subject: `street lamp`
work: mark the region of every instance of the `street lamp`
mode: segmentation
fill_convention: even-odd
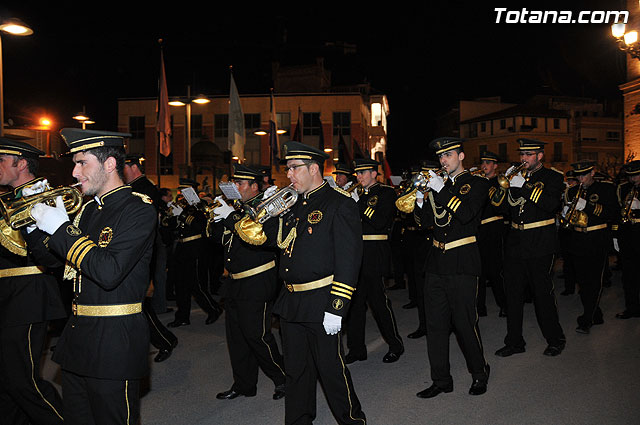
[[[18,19],[8,19],[0,23],[0,31],[17,36],[27,36],[33,34],[33,30]],[[2,49],[2,39],[0,36],[0,137],[4,136],[4,106],[3,83],[3,72]]]
[[[46,155],[49,156],[51,155],[50,142],[50,127],[51,129],[52,122],[49,118],[45,117],[41,117],[39,121],[40,127],[40,129],[45,131],[46,133]]]
[[[637,59],[640,59],[640,43],[638,43],[638,32],[634,30],[626,32],[626,25],[623,23],[617,23],[612,25],[611,30],[612,34],[616,39],[619,49],[627,53],[631,56]]]
[[[79,112],[74,116],[72,118],[80,122],[82,126],[82,129],[86,129],[86,125],[89,124],[93,124],[96,122],[91,120],[89,116],[84,112],[84,108],[83,107],[83,112]]]
[[[191,97],[191,90],[189,84],[187,87],[187,96],[185,100],[176,99],[167,103],[170,104],[168,105],[177,107],[186,106],[186,131],[187,135],[186,148],[186,159],[188,170],[189,175],[191,171],[191,104],[194,103],[202,105],[211,102],[204,95],[200,95],[194,98]]]

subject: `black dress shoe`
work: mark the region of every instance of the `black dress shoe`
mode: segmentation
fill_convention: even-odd
[[[627,319],[636,317],[640,317],[640,313],[629,312],[631,311],[628,310],[626,310],[620,313],[617,313],[615,317],[619,319]]]
[[[576,292],[574,291],[566,290],[566,289],[559,294],[563,296],[573,295]]]
[[[155,356],[154,361],[155,362],[161,362],[167,359],[171,356],[172,352],[172,350],[160,349],[157,355]]]
[[[604,321],[602,317],[597,317],[593,319],[593,325],[600,325],[604,323]]]
[[[417,304],[415,302],[411,301],[410,302],[402,306],[403,309],[412,309],[417,307]]]
[[[355,355],[350,352],[345,356],[345,364],[350,364],[355,362],[356,361],[363,361],[367,360],[367,354],[365,353],[362,355]]]
[[[208,325],[212,324],[217,321],[218,317],[219,318],[221,314],[221,312],[216,312],[209,314],[206,320],[205,319],[205,324]]]
[[[590,332],[590,327],[585,325],[580,325],[576,328],[576,332],[582,334],[589,334]]]
[[[432,386],[416,394],[418,398],[432,398],[442,393],[449,393],[453,391],[453,388],[446,389],[442,389],[437,386],[434,383]]]
[[[565,347],[565,343],[564,342],[556,345],[548,345],[546,349],[544,350],[543,354],[547,356],[559,356]]]
[[[508,357],[514,354],[522,353],[526,351],[524,347],[513,346],[507,345],[500,349],[495,352],[495,355],[502,357]]]
[[[483,380],[476,380],[478,379],[474,380],[469,390],[469,394],[472,395],[480,395],[486,393],[487,389],[487,382]]]
[[[272,395],[273,400],[278,400],[283,398],[284,396],[285,398],[285,385],[283,384],[279,384],[281,385],[276,386],[274,390],[273,397]]]
[[[181,320],[177,319],[167,324],[167,327],[174,328],[182,326],[190,325],[190,321],[188,320]]]
[[[395,352],[389,351],[383,358],[383,362],[386,363],[392,363],[397,361],[404,352],[404,348],[402,348],[400,352]]]
[[[504,308],[500,308],[499,315],[498,315],[500,318],[507,317],[506,310]]]
[[[408,338],[413,339],[422,338],[420,337],[426,336],[427,333],[426,330],[419,329],[407,335]]]
[[[215,398],[222,400],[229,400],[234,399],[240,396],[252,397],[256,395],[254,394],[244,394],[231,389],[232,390],[225,391],[217,394]]]

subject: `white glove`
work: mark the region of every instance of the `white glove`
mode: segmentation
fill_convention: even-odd
[[[576,204],[576,210],[578,211],[582,211],[586,206],[586,200],[582,198],[579,198]]]
[[[633,210],[640,209],[640,202],[637,198],[633,198],[631,206],[632,211]]]
[[[29,187],[25,187],[22,191],[23,196],[29,196],[40,193],[44,192],[48,187],[48,180],[44,179]]]
[[[431,189],[439,193],[440,191],[444,186],[444,182],[443,178],[436,174],[433,170],[429,170],[428,172],[430,177],[429,182],[428,180],[427,186]]]
[[[563,217],[566,217],[566,215],[570,207],[569,205],[565,205],[562,210],[562,213],[561,213]]]
[[[266,189],[263,195],[263,198],[261,199],[265,200],[272,196],[278,189],[278,187],[276,186],[270,186],[270,187]]]
[[[56,207],[52,207],[41,203],[34,205],[31,210],[31,215],[36,221],[36,226],[41,230],[51,235],[55,233],[60,226],[69,221],[68,215],[61,196],[56,197]]]
[[[358,202],[359,200],[359,195],[357,194],[357,190],[353,190],[351,193],[351,197],[353,198],[355,202]]]
[[[174,216],[178,216],[182,213],[183,209],[183,208],[172,202],[171,201],[168,205],[171,209],[172,213]]]
[[[613,245],[616,252],[619,252],[620,251],[617,238],[613,238]]]
[[[505,175],[508,175],[517,167],[512,165],[513,166],[511,166],[506,170]]]
[[[521,188],[524,184],[526,180],[525,179],[522,175],[522,173],[518,173],[511,179],[510,184],[511,187]]]
[[[416,193],[416,205],[420,208],[422,208],[424,201],[424,193],[419,190],[417,190]]]
[[[341,331],[341,323],[342,319],[341,317],[325,311],[324,316],[323,325],[328,336],[329,335],[334,335]]]
[[[349,187],[353,185],[353,181],[348,181],[342,189],[347,190]]]
[[[227,218],[234,210],[234,208],[226,203],[221,196],[217,196],[214,200],[220,202],[221,206],[218,207],[213,210],[214,216],[214,221],[217,222]]]

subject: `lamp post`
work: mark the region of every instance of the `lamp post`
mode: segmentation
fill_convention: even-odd
[[[94,124],[95,122],[96,121],[92,121],[85,111],[85,107],[83,105],[83,110],[72,117],[74,119],[80,122],[82,127],[82,129],[86,129],[86,125],[89,124]]]
[[[50,136],[50,132],[51,126],[52,123],[50,119],[46,117],[42,117],[39,121],[42,131],[43,129],[46,133],[46,154],[47,156],[51,156]]]
[[[640,43],[638,43],[638,32],[634,30],[630,31],[626,31],[626,25],[623,23],[616,23],[611,26],[611,30],[612,34],[616,39],[619,49],[627,53],[631,56],[637,59],[640,59]]]
[[[192,164],[191,161],[191,103],[202,104],[206,104],[211,101],[202,95],[194,98],[191,97],[191,90],[189,84],[187,87],[187,96],[185,101],[178,99],[169,102],[169,105],[177,107],[185,106],[186,122],[186,143],[185,147],[186,155],[186,160],[189,177],[190,177]]]
[[[33,30],[21,21],[17,19],[9,19],[3,21],[0,25],[0,31],[13,35],[20,36],[28,36],[33,34]],[[4,137],[4,111],[3,76],[2,43],[2,39],[0,36],[0,137]]]

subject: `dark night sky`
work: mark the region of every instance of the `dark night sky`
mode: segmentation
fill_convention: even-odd
[[[609,24],[496,24],[494,8],[504,6],[511,10],[599,10],[626,9],[623,1],[588,0],[579,2],[516,2],[442,1],[425,2],[389,2],[383,8],[360,2],[357,6],[327,2],[300,2],[293,6],[259,7],[238,2],[238,6],[221,6],[219,2],[182,2],[190,10],[157,11],[158,3],[121,7],[110,1],[109,7],[91,5],[91,12],[70,7],[17,5],[0,11],[3,16],[17,16],[34,28],[34,35],[22,38],[3,35],[5,117],[19,121],[45,113],[53,116],[58,126],[74,125],[70,117],[84,106],[97,123],[94,128],[115,130],[118,97],[156,97],[159,66],[158,38],[163,38],[170,97],[185,94],[188,83],[194,93],[228,94],[228,67],[233,64],[235,80],[241,94],[268,93],[271,83],[271,62],[275,57],[291,63],[312,58],[326,41],[341,41],[357,45],[357,54],[346,58],[329,55],[324,63],[331,66],[336,83],[356,83],[366,79],[375,88],[387,94],[390,102],[390,160],[392,167],[435,136],[433,120],[460,99],[501,95],[505,101],[521,101],[537,93],[586,96],[602,99],[622,98],[617,85],[624,81],[624,58],[610,35]],[[286,30],[286,44],[281,41]]]

